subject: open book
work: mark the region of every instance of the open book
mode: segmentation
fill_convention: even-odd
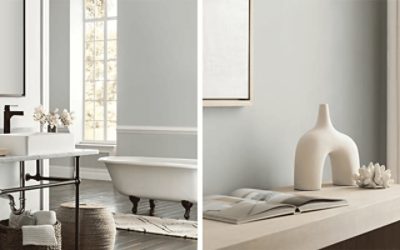
[[[203,208],[203,217],[206,219],[215,220],[229,223],[238,224],[259,220],[267,219],[273,217],[324,209],[348,205],[347,201],[342,199],[335,199],[297,195],[279,192],[253,189],[238,189],[229,196],[216,195],[205,197]]]

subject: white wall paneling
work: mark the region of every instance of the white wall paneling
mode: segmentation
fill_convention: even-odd
[[[98,168],[82,167],[81,170],[80,174],[82,179],[93,180],[98,180],[111,181],[111,178],[106,168]],[[57,165],[52,165],[51,168],[52,175],[57,176],[63,176],[68,177],[72,176],[74,172],[74,168],[70,166],[64,165],[61,166]]]
[[[117,149],[117,155],[130,155],[141,156],[164,157],[195,158],[197,154],[197,128],[193,127],[151,126],[118,126],[117,131],[119,137],[125,139],[118,142]]]

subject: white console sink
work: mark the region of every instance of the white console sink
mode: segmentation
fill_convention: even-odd
[[[0,147],[5,148],[9,150],[9,155],[33,155],[46,154],[57,153],[70,152],[75,150],[75,144],[73,135],[68,133],[18,133],[16,134],[0,134]]]

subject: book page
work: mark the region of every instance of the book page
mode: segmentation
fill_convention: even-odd
[[[260,220],[278,216],[290,214],[294,214],[295,210],[295,207],[290,205],[284,204],[266,203],[268,202],[245,199],[241,199],[236,197],[224,196],[209,196],[204,201],[203,210],[204,214],[204,218],[237,224],[256,220]]]
[[[347,201],[340,199],[336,199],[319,197],[305,196],[279,192],[266,190],[261,190],[244,188],[236,190],[232,193],[232,196],[239,197],[243,199],[260,201],[264,201],[268,203],[279,204],[286,204],[294,206],[298,208],[298,211],[310,211],[340,206],[347,205]]]
[[[292,197],[296,197],[294,195],[285,193],[267,190],[263,190],[249,189],[245,188],[243,189],[239,189],[234,191],[231,195],[237,197],[244,199],[254,200],[275,203],[283,203],[281,202]]]
[[[203,205],[203,211],[214,210],[222,210],[231,207],[236,204],[241,202],[243,199],[235,197],[219,195],[211,195],[213,196],[209,196],[205,197]]]
[[[302,196],[294,196],[286,199],[281,202],[282,203],[293,205],[298,207],[306,204],[313,203],[322,203],[333,202],[342,201],[339,199],[333,199],[316,197]]]

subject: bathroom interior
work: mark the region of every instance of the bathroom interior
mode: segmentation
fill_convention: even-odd
[[[400,0],[70,0],[0,0],[0,29],[9,36],[0,40],[0,107],[5,109],[0,121],[0,192],[0,250],[39,249],[149,249],[253,249],[377,249],[400,249],[400,186],[396,184],[400,177],[400,135],[399,48]],[[200,197],[231,197],[248,189],[275,190],[281,194],[318,197],[327,203],[334,199],[343,203],[333,208],[303,213],[300,208],[273,218],[242,222],[214,216],[227,207],[208,210],[208,198],[203,201]],[[244,200],[243,204],[259,204],[257,199]]]
[[[1,29],[11,37],[2,42],[0,65],[5,78],[0,85],[0,105],[5,111],[0,120],[4,125],[4,135],[0,135],[2,154],[0,181],[0,220],[11,220],[16,216],[35,216],[34,210],[54,210],[62,228],[62,249],[197,249],[197,0],[4,0],[0,11]],[[1,228],[1,249],[23,249],[11,242],[21,231]],[[42,225],[22,226],[24,244],[41,245],[29,236]],[[118,215],[121,223],[116,231],[115,224],[107,220],[113,217],[118,225]],[[57,246],[36,249],[61,249],[61,241],[57,240]],[[51,122],[52,118],[60,120],[54,127]],[[16,204],[10,205],[10,194]],[[54,225],[55,234],[61,234]],[[9,121],[10,132],[5,130]]]

